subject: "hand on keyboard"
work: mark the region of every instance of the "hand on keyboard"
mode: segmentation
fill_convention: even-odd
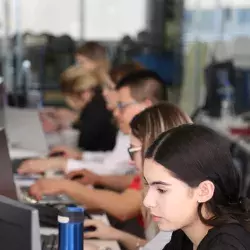
[[[41,235],[42,250],[58,250],[58,235]]]

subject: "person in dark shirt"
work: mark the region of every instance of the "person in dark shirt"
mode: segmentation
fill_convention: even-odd
[[[144,174],[145,180],[148,185],[148,191],[143,203],[149,210],[161,231],[174,231],[170,242],[165,246],[164,250],[246,250],[250,249],[250,235],[249,231],[250,221],[250,203],[244,190],[248,190],[248,182],[242,181],[240,171],[234,165],[230,150],[230,143],[210,129],[199,125],[190,124],[180,126],[160,135],[148,149],[145,155],[144,168]]]
[[[115,145],[116,135],[116,128],[112,121],[112,113],[108,111],[103,97],[101,88],[95,75],[88,73],[84,73],[80,66],[73,66],[68,69],[62,74],[61,81],[61,89],[67,103],[72,109],[79,113],[79,117],[72,127],[79,129],[80,133],[78,143],[78,147],[86,151],[109,151],[113,149]]]

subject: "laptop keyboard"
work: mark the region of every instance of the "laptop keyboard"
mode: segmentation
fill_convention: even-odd
[[[41,235],[41,240],[42,248],[40,249],[45,250],[58,250],[58,235]]]
[[[54,195],[44,196],[41,201],[36,201],[35,198],[30,196],[29,193],[29,187],[23,187],[25,186],[21,187],[20,188],[21,193],[22,197],[22,200],[28,203],[35,204],[35,203],[39,203],[44,204],[42,203],[51,204],[67,204],[73,203],[64,195]]]

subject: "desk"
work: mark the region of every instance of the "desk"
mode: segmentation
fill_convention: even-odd
[[[83,240],[87,243],[90,243],[95,245],[99,247],[108,247],[112,250],[120,250],[120,248],[117,242],[115,241],[96,240]],[[43,235],[58,234],[58,230],[57,229],[47,228],[41,228],[40,231],[41,234]],[[95,219],[103,221],[105,223],[109,224],[109,223],[108,219],[106,215],[93,215],[92,217]]]
[[[41,152],[38,152],[26,149],[10,148],[9,149],[9,154],[11,159],[17,159],[26,158],[30,158],[41,157]]]
[[[230,125],[231,126],[240,125],[241,120],[232,120],[227,122],[223,121],[220,119],[213,118],[208,116],[204,114],[200,114],[195,121],[195,123],[203,125],[208,127],[212,129],[219,134],[227,138],[231,141],[239,145],[243,150],[249,154],[250,154],[250,144],[243,140],[242,137],[236,135],[232,135],[229,130]]]

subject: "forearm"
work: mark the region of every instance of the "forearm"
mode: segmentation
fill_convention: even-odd
[[[131,250],[138,250],[139,248],[144,246],[147,242],[146,240],[120,230],[116,230],[114,234],[114,240],[116,240],[122,244],[126,249]]]
[[[66,194],[72,198],[78,203],[89,209],[95,209],[102,210],[120,220],[126,220],[135,217],[140,213],[141,197],[140,192],[133,194],[137,197],[131,197],[131,200],[124,199],[124,197],[120,194],[112,191],[91,189],[76,182],[71,181],[70,185],[64,186],[62,191]]]
[[[97,185],[103,186],[114,190],[122,191],[129,187],[134,177],[133,175],[103,175],[98,178]]]

